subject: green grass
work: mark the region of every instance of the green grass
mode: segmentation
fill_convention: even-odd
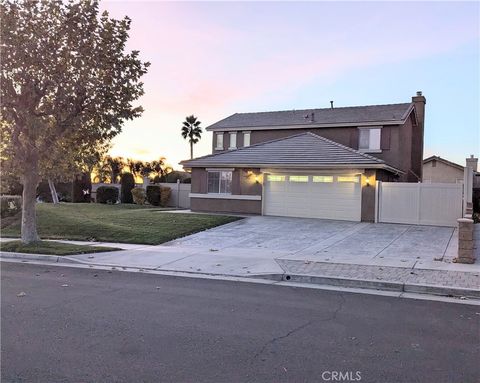
[[[136,205],[125,205],[83,204],[62,203],[58,205],[44,203],[37,205],[37,211],[38,233],[42,239],[59,239],[80,240],[146,244],[160,244],[184,236],[233,221],[240,218],[228,216],[191,214],[159,212],[159,208],[149,208]],[[20,237],[20,215],[2,224],[2,237]]]
[[[61,256],[79,254],[101,252],[120,250],[122,250],[117,248],[69,244],[51,241],[41,241],[27,245],[18,240],[19,241],[10,241],[5,243],[1,243],[0,247],[1,251],[8,252],[28,253],[35,254],[56,255]]]

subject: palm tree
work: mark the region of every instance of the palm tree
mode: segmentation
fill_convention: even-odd
[[[201,122],[197,120],[197,118],[193,115],[187,116],[185,120],[181,129],[181,133],[183,138],[188,140],[190,144],[190,149],[191,159],[193,159],[193,145],[197,143],[201,139],[202,129],[200,126]]]
[[[126,163],[129,168],[131,173],[133,174],[135,178],[141,177],[142,175],[143,170],[146,166],[144,162],[139,160],[130,159],[126,159]]]
[[[170,167],[171,166],[166,165],[166,159],[163,157],[161,157],[157,160],[155,160],[149,163],[148,166],[149,170],[149,174],[155,174],[155,179],[156,179],[160,182],[164,182],[167,174],[174,170]]]
[[[113,183],[117,183],[117,180],[122,172],[125,166],[125,162],[123,158],[121,157],[115,157],[107,156],[105,160],[110,170],[110,182]]]

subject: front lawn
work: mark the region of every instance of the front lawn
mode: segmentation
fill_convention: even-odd
[[[80,245],[69,244],[51,241],[40,241],[33,244],[26,245],[19,241],[8,241],[10,242],[1,243],[0,246],[1,251],[8,252],[12,252],[36,254],[54,255],[61,256],[79,254],[102,252],[121,250],[117,248],[96,246]]]
[[[108,205],[92,203],[63,203],[56,205],[45,203],[37,204],[38,232],[42,239],[62,239],[147,244],[156,245],[210,228],[234,221],[240,218],[228,216],[191,214],[159,212],[159,209],[142,207],[137,205]],[[18,237],[20,233],[20,214],[13,219],[8,221],[5,226],[2,225],[2,237]]]

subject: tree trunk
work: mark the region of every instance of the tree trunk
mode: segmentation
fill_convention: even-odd
[[[193,159],[193,142],[190,142],[190,151],[191,159]]]
[[[21,235],[21,239],[24,244],[28,244],[33,242],[40,241],[37,233],[36,218],[36,213],[35,209],[36,205],[36,194],[39,178],[38,173],[37,164],[26,163],[29,168],[25,172],[22,178],[23,184],[22,207]]]
[[[55,186],[53,181],[49,178],[48,179],[48,183],[52,198],[52,202],[55,204],[57,204],[59,203],[58,194],[57,194]]]

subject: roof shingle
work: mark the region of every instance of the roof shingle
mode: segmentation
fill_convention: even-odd
[[[205,156],[190,160],[182,161],[181,164],[185,167],[243,166],[260,167],[296,167],[323,168],[343,166],[373,166],[385,165],[381,167],[393,169],[382,160],[327,139],[312,133],[304,133],[233,150]]]
[[[401,104],[375,105],[367,106],[329,108],[280,111],[268,112],[246,113],[236,113],[207,127],[207,130],[215,130],[241,128],[255,128],[273,126],[311,125],[334,124],[341,124],[387,122],[400,122],[406,118],[408,112],[412,106],[412,103],[403,103]]]

